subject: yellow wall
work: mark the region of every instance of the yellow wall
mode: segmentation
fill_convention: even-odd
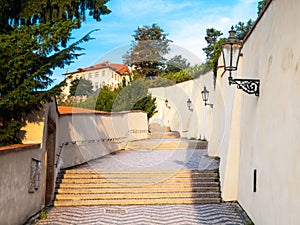
[[[42,122],[28,122],[27,124],[22,130],[26,130],[25,139],[23,139],[23,143],[25,144],[38,143],[42,143],[43,139],[44,121],[40,121]]]

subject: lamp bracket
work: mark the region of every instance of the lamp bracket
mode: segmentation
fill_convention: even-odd
[[[236,84],[238,89],[241,89],[245,92],[249,94],[254,94],[255,96],[259,96],[260,79],[234,79],[231,77],[229,77],[229,85],[234,84]]]
[[[211,106],[209,107],[213,108],[213,104],[210,103],[206,103],[205,101],[205,106]]]

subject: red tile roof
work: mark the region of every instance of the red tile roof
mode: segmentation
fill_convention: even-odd
[[[63,115],[66,114],[89,114],[93,113],[96,114],[94,113],[101,114],[110,114],[110,113],[102,111],[92,110],[83,108],[68,106],[57,106],[57,107],[59,114]]]
[[[130,74],[130,71],[127,65],[121,64],[110,63],[109,61],[105,61],[98,64],[93,65],[85,68],[79,68],[76,70],[81,71],[89,71],[93,70],[106,68],[110,68],[118,73],[122,75]],[[75,73],[77,72],[72,72]]]
[[[138,110],[123,111],[119,112],[110,112],[94,110],[87,109],[83,108],[68,106],[57,106],[58,111],[60,115],[64,115],[81,114],[100,114],[104,115],[119,114],[123,114],[131,112],[142,112],[144,111]]]

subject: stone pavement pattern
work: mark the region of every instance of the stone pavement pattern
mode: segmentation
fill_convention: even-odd
[[[72,207],[57,207],[50,211],[46,220],[42,220],[37,223],[39,225],[62,225],[66,224],[73,225],[81,224],[94,225],[109,225],[113,224],[126,225],[158,225],[162,224],[183,225],[206,225],[210,224],[221,225],[245,225],[251,222],[239,206],[233,203],[224,203],[220,204],[200,205],[166,205],[144,206],[132,206],[116,207],[112,206]]]
[[[78,170],[83,169],[108,170],[182,170],[186,169],[191,170],[211,170],[219,168],[219,161],[213,158],[208,157],[206,150],[190,149],[185,150],[132,150],[120,151],[114,155],[108,155],[84,165],[77,168]]]

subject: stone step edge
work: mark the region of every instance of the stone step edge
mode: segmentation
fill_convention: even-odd
[[[64,184],[60,185],[59,189],[79,189],[77,188],[87,189],[92,188],[90,189],[100,188],[98,189],[105,188],[125,188],[123,187],[129,188],[148,187],[154,188],[153,187],[159,188],[176,187],[187,187],[193,189],[191,188],[202,187],[219,187],[219,183],[215,182],[217,183],[208,183],[210,184],[204,183],[200,183],[192,185],[190,184],[164,184],[152,185],[154,184],[148,185],[134,185],[136,186],[130,185],[132,186],[124,185],[117,185],[111,184],[101,185],[97,184],[89,185],[82,185],[68,184]]]
[[[118,194],[119,193],[158,193],[179,192],[208,192],[213,193],[218,192],[219,194],[220,190],[219,187],[196,187],[192,188],[166,188],[162,189],[154,188],[127,188],[129,189],[121,188],[115,188],[95,189],[58,189],[56,193],[59,194],[99,194],[114,193]]]
[[[104,194],[98,195],[56,195],[56,201],[62,201],[71,200],[75,201],[84,200],[110,200],[120,199],[124,200],[126,199],[130,200],[139,199],[177,199],[180,194],[180,198],[219,198],[221,197],[220,193],[159,193],[161,194],[155,193],[148,193],[146,194],[131,194],[133,195],[125,194],[110,194],[102,195]]]
[[[160,175],[156,174],[145,174],[141,175],[137,174],[134,175],[130,174],[116,174],[108,175],[84,174],[67,174],[63,176],[59,176],[58,179],[62,180],[63,179],[106,179],[134,179],[142,179],[140,180],[147,179],[159,180],[164,179],[197,179],[210,178],[214,178],[218,177],[218,173],[204,173],[202,174],[196,174],[192,175],[186,174],[179,174],[175,175],[163,174]]]
[[[179,198],[175,199],[149,199],[121,200],[100,200],[90,201],[92,200],[86,201],[54,201],[54,206],[84,206],[111,205],[150,205],[171,204],[216,204],[221,202],[221,198]]]
[[[68,179],[65,178],[61,180],[57,180],[62,182],[59,183],[79,183],[77,184],[84,183],[134,183],[147,183],[145,184],[152,183],[177,183],[198,182],[211,182],[215,181],[217,182],[219,180],[218,177],[200,177],[198,178],[161,178],[163,179],[155,178],[144,178],[146,179],[139,178],[141,179],[133,178],[97,178],[81,179],[83,178],[76,179],[72,178]]]
[[[86,170],[82,169],[80,170],[66,170],[62,171],[62,173],[69,174],[84,174],[88,173],[93,174],[111,174],[115,173],[120,174],[136,174],[134,173],[143,174],[143,173],[147,174],[151,173],[156,174],[167,173],[174,174],[183,173],[192,174],[205,173],[218,172],[218,169],[204,170]]]

